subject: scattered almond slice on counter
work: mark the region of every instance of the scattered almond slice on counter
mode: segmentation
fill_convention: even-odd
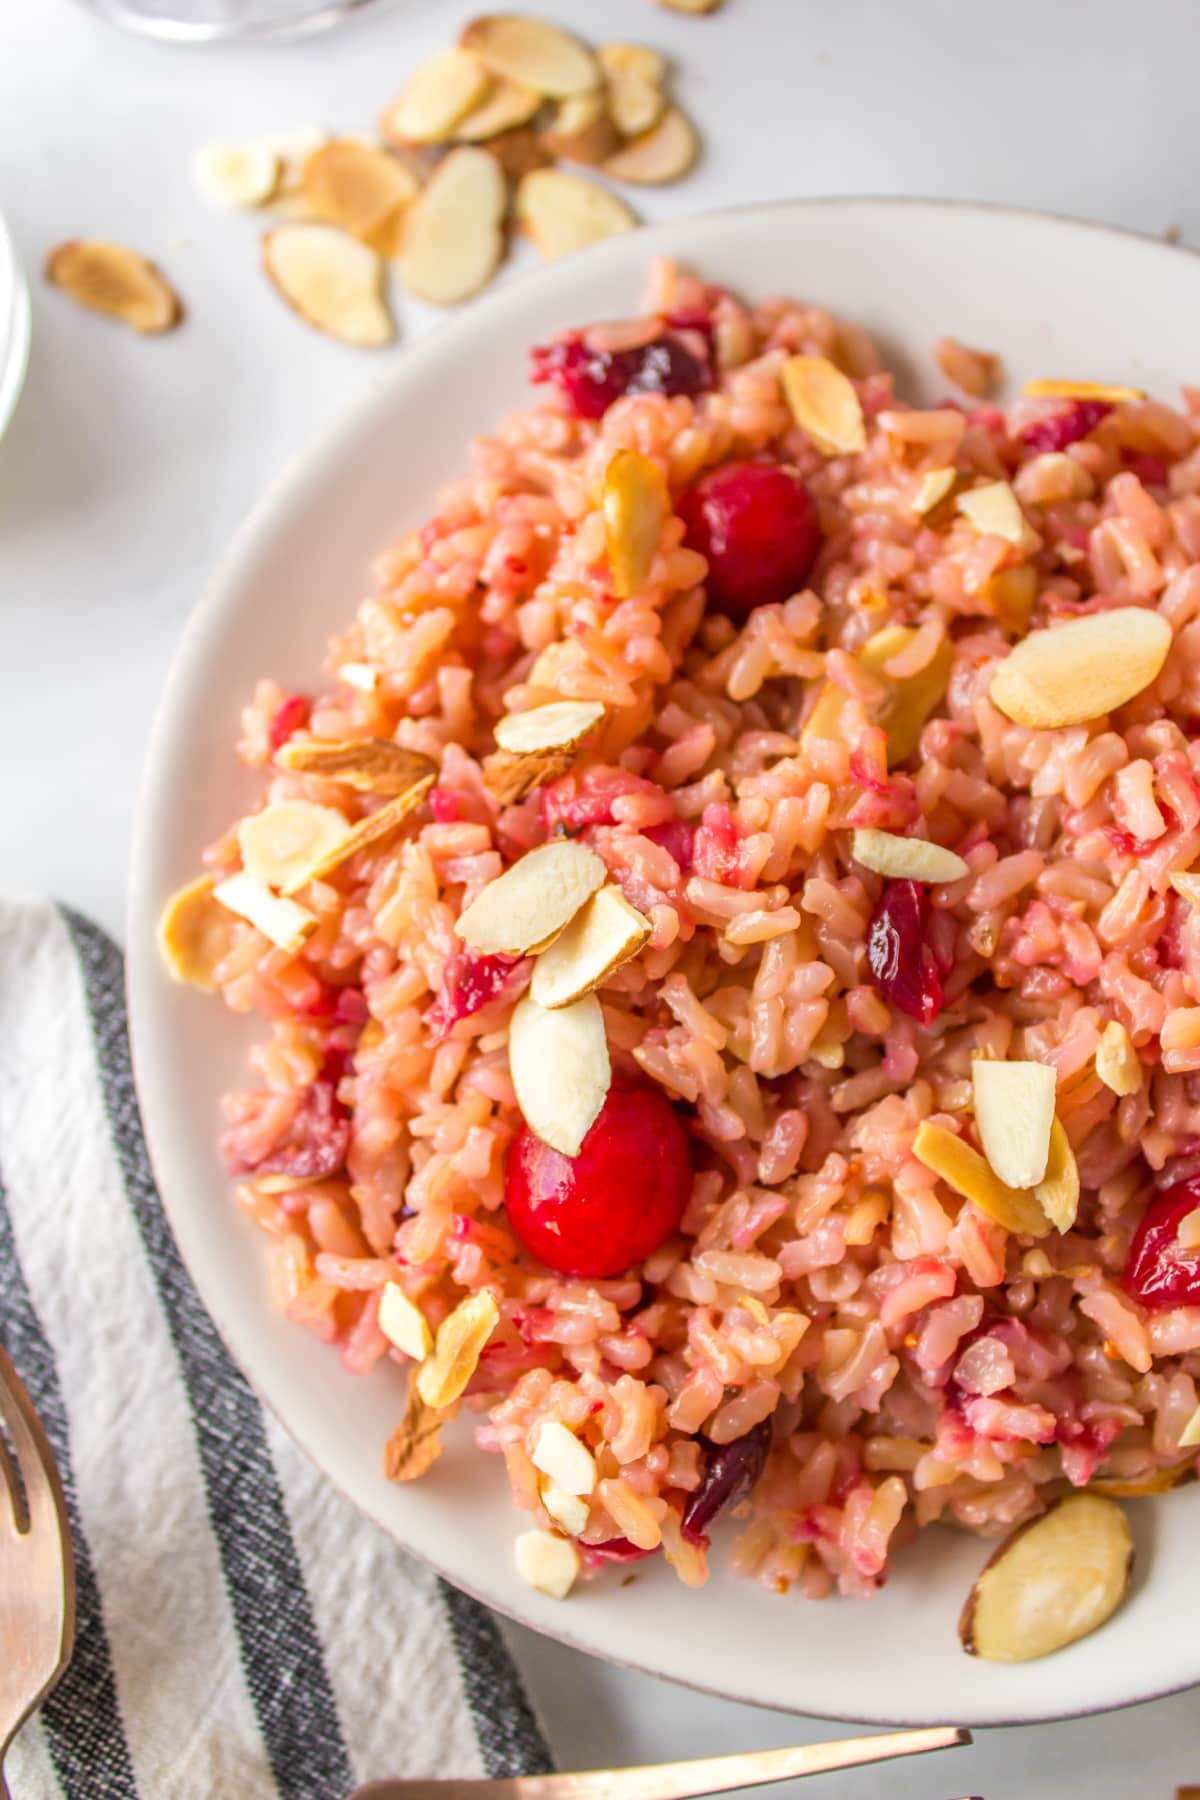
[[[963,1197],[1005,1229],[1019,1235],[1041,1237],[1047,1234],[1049,1226],[1041,1207],[1029,1191],[1009,1187],[995,1173],[987,1161],[969,1144],[948,1129],[925,1120],[920,1124],[913,1143],[913,1155]]]
[[[618,131],[624,137],[633,138],[649,132],[662,118],[666,105],[665,96],[657,82],[637,73],[625,72],[609,76],[607,98],[612,120]]]
[[[1056,1079],[1054,1068],[1037,1062],[1017,1060],[1003,1061],[976,1057],[972,1064],[975,1121],[987,1160],[1002,1182],[1013,1188],[1032,1188],[1046,1176],[1055,1111]]]
[[[547,1011],[526,995],[512,1013],[509,1034],[509,1063],[516,1098],[526,1124],[544,1142],[568,1157],[576,1156],[607,1095],[612,1078],[602,1008],[592,993],[567,1006]]]
[[[668,72],[666,60],[661,53],[648,46],[621,42],[610,42],[600,46],[596,52],[596,59],[610,83],[630,75],[654,85],[661,85],[665,80]]]
[[[379,121],[383,136],[398,144],[437,144],[452,138],[457,124],[484,100],[490,87],[489,75],[478,59],[459,47],[436,51],[415,69]]]
[[[626,900],[619,887],[612,883],[595,893],[536,962],[529,992],[541,1007],[551,1010],[570,1004],[601,985],[608,977],[640,951],[650,937],[651,923]]]
[[[416,1382],[410,1377],[405,1412],[400,1425],[392,1435],[385,1448],[383,1462],[384,1475],[388,1480],[401,1483],[417,1479],[426,1473],[442,1452],[441,1431],[446,1415],[428,1405],[418,1393]]]
[[[97,240],[74,240],[58,245],[47,254],[45,277],[83,307],[119,320],[142,335],[160,334],[178,325],[183,315],[182,303],[166,279],[151,262],[125,246]]]
[[[947,848],[916,837],[906,837],[875,828],[858,828],[853,833],[851,853],[854,859],[865,867],[886,877],[916,880],[931,883],[943,883],[957,881],[970,874],[970,868],[963,858]]]
[[[542,134],[542,142],[553,155],[568,161],[594,166],[602,164],[618,144],[618,134],[604,91],[597,89],[559,101],[554,117]]]
[[[922,476],[912,502],[912,511],[923,518],[930,512],[949,494],[957,479],[958,471],[952,467],[926,471]]]
[[[1026,519],[1016,495],[1008,481],[991,481],[959,493],[956,503],[957,511],[970,522],[980,534],[1001,537],[1013,545],[1024,555],[1028,555],[1040,547],[1041,540]]]
[[[270,200],[280,187],[282,160],[268,142],[259,140],[241,144],[211,144],[198,151],[193,160],[193,171],[197,184],[206,198],[215,204],[236,209],[250,209],[260,207]]]
[[[428,1406],[442,1408],[459,1399],[475,1371],[481,1355],[499,1320],[499,1308],[493,1295],[486,1289],[465,1297],[442,1322],[437,1331],[433,1348],[420,1367],[416,1379],[416,1391]]]
[[[590,1496],[595,1489],[597,1474],[595,1459],[587,1448],[569,1428],[557,1421],[543,1421],[539,1428],[531,1459],[535,1467],[567,1494],[578,1497]]]
[[[262,247],[263,265],[275,288],[306,323],[353,347],[376,348],[393,341],[394,326],[381,292],[381,263],[373,251],[332,224],[302,221],[283,224],[264,234]]]
[[[275,156],[279,165],[278,196],[288,196],[297,193],[302,186],[304,170],[309,157],[329,140],[330,134],[322,128],[309,126],[260,136],[256,141]]]
[[[659,4],[667,9],[688,14],[706,14],[715,10],[722,4],[722,0],[657,0]]]
[[[523,956],[545,950],[606,879],[606,866],[595,852],[573,839],[556,839],[529,851],[499,877],[488,883],[462,913],[455,926],[457,935],[479,953]]]
[[[1098,1628],[1112,1615],[1126,1593],[1133,1562],[1133,1543],[1126,1515],[1112,1500],[1081,1494],[1069,1497],[1010,1535],[991,1558],[972,1590],[960,1619],[960,1638],[967,1653],[1002,1662],[1025,1661],[1055,1652]]]
[[[160,953],[173,979],[209,993],[215,992],[214,971],[232,947],[236,931],[228,910],[215,899],[215,878],[203,876],[176,891],[166,903],[158,921],[157,940]]]
[[[1100,1034],[1095,1057],[1096,1073],[1105,1086],[1120,1097],[1139,1092],[1143,1081],[1143,1073],[1140,1060],[1124,1025],[1112,1019]]]
[[[539,1495],[543,1507],[558,1526],[572,1538],[578,1538],[587,1527],[590,1514],[590,1509],[586,1500],[563,1490],[550,1480],[544,1480],[539,1485]]]
[[[1076,1160],[1064,1127],[1056,1115],[1051,1126],[1047,1166],[1044,1176],[1033,1186],[1034,1196],[1049,1221],[1060,1234],[1070,1229],[1076,1219],[1080,1194],[1080,1184]]]
[[[554,168],[532,170],[517,185],[514,210],[519,223],[546,257],[554,260],[635,228],[637,220],[625,204],[606,189],[578,175]]]
[[[1185,1425],[1179,1439],[1179,1448],[1192,1448],[1200,1445],[1200,1405],[1198,1405]]]
[[[396,1282],[389,1282],[382,1288],[378,1313],[379,1327],[389,1342],[417,1363],[423,1363],[433,1348],[433,1336],[424,1315]]]
[[[450,153],[406,213],[404,243],[399,263],[401,277],[407,289],[420,298],[439,305],[455,304],[473,294],[491,278],[503,253],[502,227],[506,203],[506,182],[496,159],[483,149],[465,144]]]
[[[638,185],[663,185],[679,180],[691,170],[698,156],[699,142],[692,124],[679,109],[673,106],[667,108],[650,128],[628,139],[624,145],[603,162],[603,172],[613,180]]]
[[[1089,722],[1123,706],[1158,677],[1172,643],[1171,626],[1158,613],[1137,607],[1123,607],[1071,620],[1062,626],[1038,629],[1023,639],[998,666],[988,689],[993,705],[1016,723],[1031,727],[1052,728]]]
[[[848,377],[826,358],[812,355],[793,355],[783,365],[781,380],[784,394],[795,422],[825,455],[856,454],[865,448],[866,438],[864,420],[857,392]]]
[[[277,802],[243,818],[238,828],[238,840],[246,873],[264,885],[278,889],[302,885],[309,877],[309,872],[328,853],[342,846],[352,829],[338,810],[300,800]]]
[[[551,1533],[535,1529],[520,1534],[515,1541],[514,1554],[518,1575],[528,1586],[554,1599],[565,1599],[583,1567],[579,1554],[572,1543]]]
[[[417,782],[427,777],[437,777],[438,765],[431,757],[385,739],[288,741],[277,753],[278,765],[292,772],[318,777],[347,785],[357,790],[388,796],[395,796],[406,792]]]
[[[363,241],[370,241],[386,230],[419,192],[419,181],[406,164],[387,150],[368,147],[352,139],[336,139],[319,148],[309,158],[303,174],[303,193],[314,218],[336,225]]]
[[[553,160],[552,154],[546,147],[540,134],[531,127],[522,127],[495,135],[484,147],[510,182],[516,185],[530,172],[548,166]]]
[[[576,36],[544,19],[517,14],[486,15],[467,24],[460,37],[460,49],[473,55],[491,74],[532,88],[550,98],[563,98],[588,91],[600,85],[600,70],[590,51]]]
[[[574,750],[604,717],[605,707],[599,702],[563,701],[550,703],[522,712],[507,714],[497,721],[494,732],[495,740],[500,747],[513,753],[534,753],[544,750]]]
[[[1069,400],[1096,400],[1114,403],[1142,401],[1146,397],[1143,390],[1129,386],[1082,381],[1040,379],[1024,383],[1024,393],[1030,397]]]
[[[615,595],[620,599],[629,598],[645,585],[672,509],[665,477],[656,464],[637,450],[617,449],[607,464],[603,488],[603,509],[608,554]]]
[[[482,142],[527,124],[542,105],[543,97],[535,88],[500,78],[495,80],[479,102],[455,126],[453,135],[456,141],[470,143]]]
[[[291,953],[298,952],[318,928],[318,920],[311,912],[291,899],[279,896],[245,872],[239,872],[217,884],[213,891],[215,899],[231,912],[245,919],[279,948]]]
[[[310,864],[302,877],[296,877],[286,886],[290,892],[314,879],[321,880],[363,850],[379,844],[398,829],[421,803],[436,779],[431,774],[422,777],[403,793],[388,801],[375,812],[359,820],[339,843],[332,845]]]

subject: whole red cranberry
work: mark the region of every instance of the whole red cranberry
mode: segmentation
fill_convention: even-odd
[[[744,461],[725,464],[709,472],[682,496],[677,509],[686,526],[686,542],[708,560],[707,588],[709,605],[741,622],[759,605],[785,600],[804,587],[816,560],[821,542],[815,502],[798,473],[778,465]]]
[[[1178,1240],[1179,1226],[1186,1215],[1200,1206],[1200,1177],[1191,1177],[1166,1188],[1151,1201],[1133,1237],[1121,1278],[1124,1288],[1149,1310],[1160,1310],[1179,1306],[1200,1304],[1200,1249],[1186,1248]]]

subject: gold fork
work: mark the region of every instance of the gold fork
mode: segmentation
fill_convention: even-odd
[[[32,1404],[6,1352],[0,1347],[0,1696],[0,1796],[10,1797],[3,1775],[3,1762],[18,1730],[56,1684],[69,1663],[74,1643],[75,1603],[74,1563],[63,1487],[49,1444]]]

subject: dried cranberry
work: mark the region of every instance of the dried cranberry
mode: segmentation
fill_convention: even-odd
[[[938,961],[927,939],[929,901],[926,891],[917,881],[906,879],[886,882],[871,919],[867,941],[867,960],[874,983],[890,1002],[923,1025],[930,1025],[943,1009],[944,997]]]
[[[709,605],[737,620],[745,620],[758,605],[781,602],[804,587],[820,549],[820,533],[815,504],[802,478],[792,470],[776,465],[748,461],[728,463],[711,471],[682,496],[677,509],[686,526],[686,542],[708,560],[707,590]]]
[[[227,1157],[230,1175],[281,1174],[307,1181],[322,1179],[336,1174],[344,1164],[350,1137],[350,1114],[336,1097],[336,1081],[322,1076],[305,1091],[289,1128],[265,1156],[253,1161],[236,1150]]]
[[[1032,423],[1021,432],[1022,442],[1036,452],[1059,452],[1090,434],[1113,409],[1112,403],[1096,400],[1074,400],[1050,414]]]
[[[273,756],[293,734],[307,723],[311,710],[311,702],[308,697],[300,694],[285,695],[272,715],[269,727],[268,738],[270,752]]]
[[[553,382],[566,397],[576,417],[598,420],[617,399],[628,393],[655,393],[667,395],[693,395],[712,387],[711,367],[669,332],[643,345],[616,351],[592,350],[580,336],[570,336],[531,351],[531,379],[535,383]]]
[[[767,1418],[741,1437],[727,1444],[717,1445],[701,1440],[707,1445],[708,1453],[700,1485],[690,1495],[683,1515],[682,1534],[690,1543],[703,1545],[707,1543],[706,1529],[725,1508],[750,1492],[763,1472],[771,1442],[771,1422]]]
[[[503,955],[481,955],[465,950],[451,956],[445,965],[440,991],[427,1016],[427,1023],[436,1036],[445,1037],[458,1021],[477,1012],[501,992],[510,973],[520,959]]]
[[[692,869],[694,857],[695,829],[682,819],[674,818],[656,825],[645,828],[642,834],[656,844],[665,849],[685,875]]]
[[[1122,452],[1122,463],[1125,468],[1136,475],[1140,482],[1147,487],[1165,487],[1168,481],[1168,467],[1163,459],[1153,454],[1133,451],[1127,449]]]
[[[614,1085],[574,1159],[552,1148],[524,1127],[508,1149],[505,1168],[505,1199],[511,1228],[527,1251],[558,1273],[598,1278],[615,1275],[644,1259],[676,1229],[691,1194],[692,1176],[688,1137],[680,1117],[661,1093],[645,1086]]]
[[[1159,1310],[1178,1306],[1200,1304],[1200,1250],[1183,1248],[1178,1241],[1178,1228],[1186,1215],[1200,1206],[1200,1177],[1194,1176],[1168,1187],[1151,1201],[1133,1237],[1121,1278],[1124,1288],[1149,1310]]]

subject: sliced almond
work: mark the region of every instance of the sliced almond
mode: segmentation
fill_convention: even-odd
[[[1145,399],[1144,391],[1135,387],[1082,381],[1042,379],[1026,382],[1024,392],[1031,397],[1070,400],[1097,400],[1115,403],[1140,401]]]
[[[1195,1479],[1196,1473],[1194,1462],[1189,1462],[1184,1468],[1158,1468],[1143,1476],[1132,1478],[1095,1476],[1088,1484],[1088,1492],[1114,1498],[1142,1498],[1160,1495]],[[1181,1436],[1178,1447],[1187,1448]],[[1200,1417],[1199,1407],[1194,1417]]]
[[[591,166],[599,165],[612,153],[618,142],[618,131],[609,109],[606,92],[600,88],[562,100],[543,136],[547,149],[557,157]]]
[[[598,987],[617,969],[639,952],[651,934],[651,923],[627,901],[619,888],[609,884],[594,894],[550,946],[538,956],[529,990],[539,1005],[550,1010],[567,1005]]]
[[[316,222],[295,222],[282,225],[266,233],[261,247],[264,270],[288,304],[310,325],[353,347],[374,348],[391,342],[394,336],[393,323],[381,293],[381,263],[372,250],[332,225]]]
[[[926,516],[947,496],[957,480],[957,470],[952,467],[929,470],[922,475],[912,502],[912,511],[921,517]]]
[[[531,1530],[518,1536],[513,1547],[518,1575],[528,1586],[555,1599],[564,1599],[572,1588],[582,1568],[580,1556],[574,1545],[565,1539],[541,1530]]]
[[[180,300],[162,274],[151,262],[126,247],[108,242],[75,240],[61,244],[50,251],[45,264],[46,278],[82,306],[120,320],[142,334],[159,334],[177,325],[183,316]]]
[[[502,225],[506,203],[506,182],[495,158],[475,146],[463,146],[451,152],[406,214],[404,244],[399,266],[403,282],[413,294],[434,304],[447,305],[463,300],[487,283],[498,265],[503,250]]]
[[[1171,626],[1158,613],[1137,607],[1123,607],[1074,619],[1061,626],[1036,630],[1019,643],[998,666],[989,686],[992,703],[1011,720],[1028,727],[1053,728],[1089,722],[1122,707],[1158,677],[1172,642]]]
[[[542,104],[542,95],[534,88],[501,78],[494,81],[479,103],[458,122],[454,130],[454,137],[458,142],[479,143],[527,124]]]
[[[648,83],[660,85],[665,81],[668,71],[666,59],[659,52],[648,46],[621,42],[612,42],[600,46],[595,53],[598,64],[611,82],[627,76],[634,76]]]
[[[827,358],[811,355],[793,355],[782,367],[781,384],[795,423],[825,455],[860,453],[866,444],[865,424],[858,395],[850,379]]]
[[[157,944],[172,979],[210,993],[215,991],[214,971],[232,947],[236,931],[227,908],[218,903],[214,895],[214,878],[204,876],[179,889],[168,900],[157,922]]]
[[[923,839],[898,835],[875,828],[861,828],[853,831],[852,857],[863,866],[889,878],[909,879],[931,883],[945,883],[959,880],[970,874],[969,865],[953,851]]]
[[[543,1141],[566,1156],[575,1157],[607,1098],[611,1075],[602,1008],[592,994],[551,1012],[526,995],[514,1009],[509,1028],[509,1062],[516,1098],[526,1124]]]
[[[349,138],[331,141],[314,152],[306,164],[303,180],[303,193],[314,217],[339,227],[364,241],[375,239],[390,226],[420,190],[417,178],[404,162],[384,149],[372,148]]]
[[[635,73],[627,72],[609,76],[608,88],[608,106],[614,125],[623,136],[631,138],[650,131],[662,117],[666,103],[664,94],[657,81]]]
[[[379,683],[379,675],[377,670],[369,664],[361,662],[348,662],[339,666],[336,672],[341,681],[361,692],[370,693],[376,691]]]
[[[290,953],[298,952],[317,929],[318,920],[311,912],[290,899],[277,896],[247,873],[240,872],[220,882],[213,890],[215,899],[231,912],[245,919],[278,947]]]
[[[1046,1173],[1034,1186],[1033,1192],[1046,1217],[1059,1233],[1066,1233],[1076,1221],[1080,1195],[1080,1182],[1076,1160],[1064,1127],[1056,1116],[1051,1127]]]
[[[591,1495],[595,1488],[597,1475],[595,1459],[585,1445],[565,1425],[557,1421],[545,1421],[540,1425],[531,1458],[534,1466],[568,1494],[581,1497]]]
[[[548,97],[563,98],[589,90],[600,85],[600,69],[585,45],[569,32],[543,19],[517,14],[500,14],[481,17],[466,25],[459,40],[462,50],[473,54],[491,74],[530,87]]]
[[[886,732],[888,765],[894,767],[908,760],[918,748],[922,727],[945,697],[954,656],[953,644],[946,638],[922,670],[900,681],[894,681],[885,674],[885,665],[912,641],[916,631],[914,627],[889,626],[872,636],[859,652],[856,661],[867,673],[880,676],[888,685],[885,696],[872,711],[873,721]]]
[[[263,885],[278,889],[302,885],[309,877],[309,872],[329,852],[342,846],[352,829],[338,810],[298,800],[278,802],[244,818],[237,829],[244,870]]]
[[[1015,492],[1007,481],[992,481],[967,490],[958,495],[956,505],[958,512],[967,519],[981,535],[998,536],[1012,544],[1025,556],[1039,548],[1041,541],[1026,519]]]
[[[677,107],[666,108],[650,128],[629,139],[623,147],[604,161],[603,170],[612,180],[639,185],[670,184],[690,172],[698,157],[699,141],[692,124]]]
[[[402,1483],[420,1478],[440,1456],[443,1447],[440,1434],[445,1415],[426,1404],[419,1395],[415,1381],[410,1379],[407,1401],[403,1419],[385,1447],[383,1463],[385,1477],[391,1481]]]
[[[514,186],[532,171],[547,167],[554,159],[538,132],[530,127],[523,127],[499,134],[486,143],[486,151],[497,163],[502,172]]]
[[[314,740],[304,742],[288,741],[277,754],[277,763],[288,770],[337,782],[361,791],[390,796],[406,792],[417,782],[428,776],[436,777],[438,765],[431,757],[384,739],[368,738],[336,741]]]
[[[544,1480],[539,1485],[539,1494],[543,1507],[556,1524],[569,1536],[575,1538],[579,1537],[586,1528],[590,1517],[590,1509],[586,1500],[563,1490],[550,1480]]]
[[[990,1559],[971,1592],[960,1621],[960,1638],[967,1653],[1002,1662],[1018,1662],[1050,1654],[1094,1631],[1112,1615],[1127,1591],[1134,1555],[1132,1538],[1125,1514],[1112,1500],[1082,1494],[1070,1497],[1012,1534]]]
[[[600,702],[563,701],[549,703],[526,711],[506,715],[496,722],[494,734],[496,742],[501,748],[514,753],[534,753],[544,750],[574,750],[603,718],[605,709]]]
[[[423,1313],[409,1298],[398,1284],[389,1281],[381,1292],[378,1314],[379,1327],[388,1341],[417,1363],[423,1363],[433,1349],[433,1336]]]
[[[439,144],[451,138],[458,123],[485,98],[490,86],[489,74],[476,58],[458,47],[437,51],[416,68],[397,97],[390,104],[380,120],[380,128],[386,138],[401,144]]]
[[[545,257],[553,259],[570,254],[611,237],[636,228],[637,221],[631,211],[614,194],[583,177],[557,168],[534,169],[519,182],[514,202],[516,217]]]
[[[1037,570],[1031,563],[1024,562],[1013,566],[1002,567],[989,577],[982,589],[980,597],[985,607],[1008,629],[1018,636],[1024,636],[1028,631],[1034,604],[1037,597],[1039,582]]]
[[[481,764],[486,789],[502,808],[517,804],[538,788],[557,779],[572,767],[574,754],[568,751],[546,750],[530,753],[517,754],[501,749],[486,756]]]
[[[604,476],[603,505],[607,546],[614,592],[618,598],[627,598],[643,589],[662,541],[663,532],[672,509],[665,477],[657,466],[639,451],[619,448],[611,457]]]
[[[606,866],[593,850],[572,839],[558,839],[530,851],[485,887],[460,916],[455,927],[458,936],[481,954],[524,955],[540,951],[550,944],[606,879]]]
[[[704,14],[714,11],[722,4],[722,0],[658,0],[659,4],[667,9],[690,14]]]
[[[313,879],[322,880],[361,851],[380,845],[400,828],[411,813],[418,808],[435,780],[434,775],[424,775],[403,793],[388,801],[376,811],[359,820],[339,843],[332,845],[310,864],[302,876],[294,877],[287,885],[287,891],[293,891]]]
[[[261,135],[256,142],[275,156],[279,165],[278,197],[296,194],[302,186],[304,168],[309,157],[329,139],[329,133],[319,127],[301,127],[286,131]]]
[[[1037,1237],[1045,1236],[1049,1228],[1041,1207],[1029,1191],[1009,1187],[994,1172],[987,1161],[967,1143],[948,1129],[925,1120],[919,1126],[913,1145],[913,1155],[963,1197],[1005,1229],[1015,1234]]]
[[[1056,1078],[1054,1068],[1037,1062],[1017,1060],[1001,1061],[977,1057],[972,1064],[975,1121],[988,1162],[1001,1181],[1013,1188],[1032,1188],[1046,1176],[1052,1127],[1055,1119]]]
[[[1141,1063],[1125,1026],[1115,1019],[1106,1025],[1099,1038],[1095,1058],[1096,1073],[1101,1081],[1115,1094],[1123,1096],[1138,1092],[1142,1086],[1143,1078]]]
[[[1200,910],[1200,874],[1185,872],[1171,872],[1168,877],[1171,887],[1192,907]]]
[[[1200,1405],[1198,1405],[1185,1425],[1179,1439],[1179,1448],[1190,1448],[1200,1445]]]
[[[499,1320],[499,1308],[493,1295],[486,1288],[463,1299],[438,1327],[433,1349],[421,1365],[416,1378],[416,1389],[421,1399],[431,1407],[444,1408],[461,1396],[475,1371],[481,1355]]]
[[[247,209],[262,206],[273,197],[279,187],[281,171],[280,158],[267,142],[261,140],[242,144],[211,144],[198,151],[193,160],[193,172],[197,183],[206,199],[215,204],[236,209]]]

